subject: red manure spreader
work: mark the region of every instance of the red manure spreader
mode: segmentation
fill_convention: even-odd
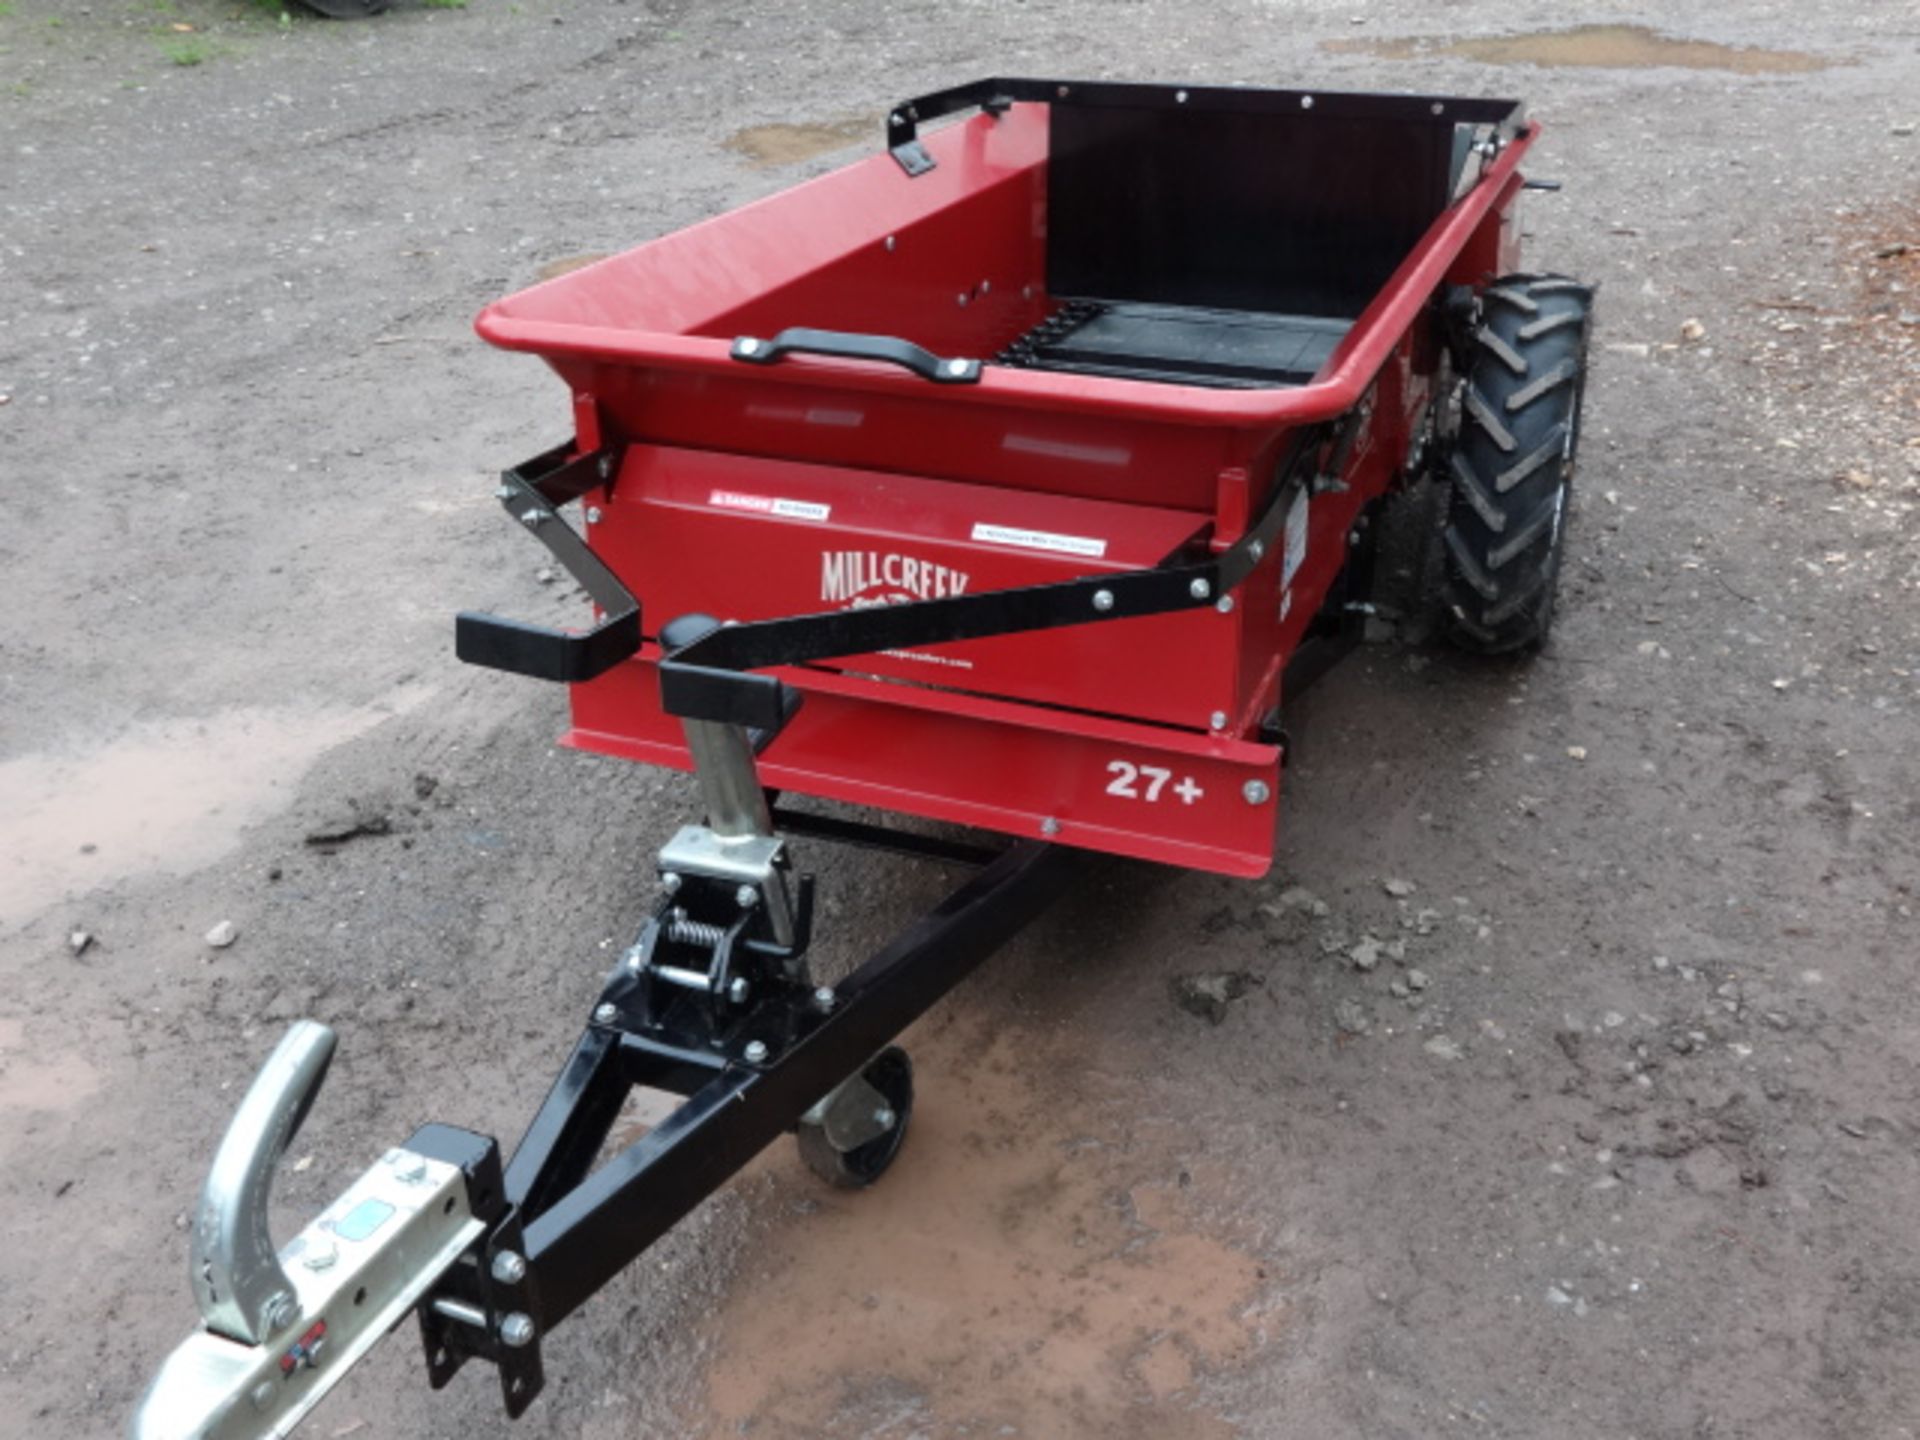
[[[501,476],[498,499],[590,594],[596,612],[579,632],[461,614],[461,659],[571,686],[569,746],[694,771],[706,813],[660,850],[657,904],[585,1010],[585,1029],[518,1146],[435,1123],[387,1153],[298,1236],[276,1250],[265,1220],[274,1166],[321,1084],[334,1034],[301,1021],[271,1055],[220,1146],[191,1230],[192,1281],[203,1322],[162,1366],[133,1423],[140,1437],[284,1435],[377,1339],[414,1313],[436,1388],[471,1360],[494,1366],[513,1416],[541,1390],[544,1336],[771,1141],[793,1130],[807,1165],[833,1185],[870,1184],[898,1155],[913,1107],[912,1067],[893,1039],[1057,894],[1087,849],[1250,878],[1272,863],[1288,704],[1377,615],[1424,614],[1472,651],[1529,651],[1547,638],[1582,401],[1591,288],[1520,267],[1516,205],[1536,128],[1513,100],[993,78],[911,101],[888,114],[885,150],[846,168],[495,303],[477,321],[487,341],[541,357],[571,389],[572,439]],[[966,865],[973,878],[835,985],[809,973],[815,880],[794,865],[794,841],[865,844]],[[603,1158],[612,1121],[636,1085],[684,1097],[667,1120]],[[846,816],[846,804],[947,823],[913,828]]]

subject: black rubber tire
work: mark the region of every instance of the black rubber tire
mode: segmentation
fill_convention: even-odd
[[[350,19],[367,18],[383,12],[389,8],[391,0],[300,0],[305,7],[327,18],[338,19]]]
[[[867,1082],[885,1098],[895,1117],[891,1129],[850,1151],[842,1152],[833,1147],[822,1126],[801,1122],[796,1133],[800,1158],[817,1177],[838,1188],[857,1189],[872,1185],[890,1167],[903,1145],[913,1104],[912,1064],[906,1052],[898,1046],[890,1046],[879,1054],[862,1072]]]
[[[1460,647],[1477,653],[1497,654],[1536,649],[1546,641],[1551,626],[1582,410],[1593,288],[1568,277],[1515,275],[1499,279],[1485,290],[1462,396],[1459,431],[1448,458],[1450,492],[1444,538],[1448,635]]]

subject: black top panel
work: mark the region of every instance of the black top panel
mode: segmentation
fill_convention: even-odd
[[[1448,201],[1454,149],[1453,122],[1422,116],[1057,105],[1051,106],[1048,181],[1048,288],[1053,295],[1353,318],[1369,303]]]

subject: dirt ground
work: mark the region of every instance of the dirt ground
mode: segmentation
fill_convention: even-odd
[[[1605,8],[1606,29],[1540,38],[1583,17],[1547,3],[924,3],[410,0],[366,24],[284,24],[243,0],[6,0],[0,16],[0,1150],[0,1435],[109,1436],[190,1318],[183,1221],[230,1106],[287,1021],[310,1015],[338,1028],[342,1053],[276,1196],[282,1235],[427,1118],[516,1137],[649,897],[652,852],[694,809],[686,780],[555,749],[561,693],[454,663],[455,608],[574,620],[582,611],[491,502],[489,475],[564,433],[565,394],[537,363],[478,343],[471,314],[554,265],[623,248],[857,156],[890,101],[990,72],[1522,94],[1548,126],[1530,170],[1567,186],[1525,201],[1531,258],[1602,285],[1573,543],[1555,644],[1528,668],[1392,643],[1367,648],[1298,708],[1275,875],[1249,884],[1108,860],[910,1035],[921,1084],[914,1134],[895,1172],[866,1195],[827,1193],[778,1145],[548,1340],[545,1396],[511,1429],[484,1368],[434,1396],[404,1332],[342,1386],[304,1432],[320,1436],[1195,1437],[1896,1437],[1920,1429],[1920,900],[1920,13],[1910,4]],[[828,964],[849,964],[944,891],[939,867],[814,849]],[[1201,971],[1253,977],[1216,1027],[1173,1004],[1172,980]],[[1367,936],[1404,952],[1357,969]]]

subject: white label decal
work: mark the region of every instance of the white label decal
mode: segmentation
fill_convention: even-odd
[[[1207,793],[1189,776],[1182,776],[1179,783],[1168,787],[1174,772],[1164,767],[1134,764],[1123,760],[1113,760],[1105,768],[1112,778],[1106,786],[1106,793],[1120,798],[1155,803],[1161,802],[1163,791],[1179,798],[1184,805],[1190,806]]]
[[[1307,487],[1301,486],[1290,507],[1285,521],[1283,567],[1281,582],[1283,587],[1289,585],[1303,562],[1307,551],[1310,516],[1310,503]]]
[[[986,523],[973,525],[971,537],[974,541],[1092,557],[1105,557],[1108,543],[1103,539],[1066,535]]]
[[[830,517],[831,507],[825,504],[721,490],[713,490],[708,502],[715,507],[814,521],[825,521]]]

